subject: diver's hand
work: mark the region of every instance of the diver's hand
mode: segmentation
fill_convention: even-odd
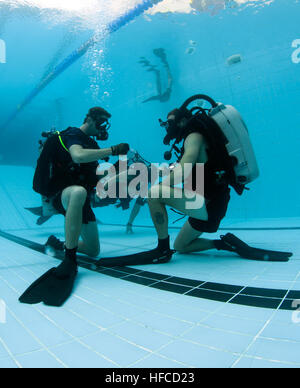
[[[133,234],[132,225],[133,224],[128,223],[126,229],[126,234]]]
[[[112,155],[114,156],[121,155],[127,155],[128,152],[130,148],[129,144],[125,143],[120,143],[122,144],[116,145],[111,147],[112,151]]]

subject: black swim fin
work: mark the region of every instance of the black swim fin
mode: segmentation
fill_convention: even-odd
[[[42,216],[43,214],[43,207],[36,207],[32,208],[25,208],[25,210],[27,210],[31,212],[33,214],[37,216]]]
[[[53,215],[47,216],[43,216],[43,207],[36,207],[32,208],[24,208],[29,211],[33,214],[39,217],[36,223],[38,226],[42,225],[48,221],[52,216]]]
[[[232,251],[236,253],[240,256],[247,259],[262,261],[285,262],[289,261],[289,259],[294,253],[268,250],[261,249],[252,247],[247,244],[238,238],[234,234],[229,233],[224,236],[221,236],[221,239],[228,248],[227,250]]]
[[[107,258],[100,259],[97,263],[98,266],[108,267],[123,266],[145,265],[148,264],[161,264],[166,263],[170,261],[175,251],[170,249],[163,251],[156,249],[151,250],[138,253],[130,255]]]
[[[42,216],[40,217],[39,217],[36,223],[36,224],[40,226],[47,222],[51,217],[52,219],[52,216]]]
[[[71,294],[73,289],[74,284],[77,273],[77,271],[73,271],[69,276],[63,279],[57,277],[56,272],[57,268],[52,268],[43,275],[32,284],[24,293],[19,299],[20,302],[26,304],[35,304],[43,302],[48,306],[60,307],[64,304]]]

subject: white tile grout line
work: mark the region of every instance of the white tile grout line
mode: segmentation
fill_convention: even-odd
[[[180,320],[177,318],[166,314],[160,313],[157,312],[158,315],[169,317],[173,319],[178,320],[182,322],[186,322],[189,323],[194,324],[194,322],[184,320]],[[105,294],[102,292],[98,290],[95,290],[87,286],[83,286],[83,287],[92,291],[96,293],[101,293],[99,294],[104,295],[107,297],[109,297],[109,295]],[[132,306],[137,306],[131,303],[128,303],[128,301],[124,301],[121,299],[117,299],[123,303],[128,304]],[[211,311],[201,310],[204,312],[208,312],[211,314],[216,314],[219,309],[218,307],[218,309],[212,312]],[[221,303],[220,308],[221,309],[223,308],[224,304],[227,304],[225,302],[219,302],[220,303]],[[160,281],[156,281],[151,284],[155,284],[159,282]],[[248,287],[246,286],[239,292],[242,292],[245,287]],[[238,293],[233,296],[234,299],[234,297],[239,294]],[[153,299],[156,301],[158,301],[154,298],[151,299]],[[184,297],[184,293],[179,295],[183,295]],[[143,286],[144,285],[140,285],[142,288]],[[199,288],[197,287],[196,287],[192,289]],[[214,302],[218,302],[218,301],[212,301]],[[145,287],[150,287],[148,286],[144,286]],[[275,298],[278,299],[282,299],[280,298]],[[270,308],[270,312],[271,314],[271,310]],[[262,295],[261,298],[263,298]],[[205,320],[207,318],[206,316]]]
[[[291,287],[287,292],[285,296],[280,304],[267,321],[260,331],[255,335],[253,340],[248,346],[240,357],[232,364],[231,368],[234,368],[240,360],[244,357],[247,352],[256,341],[261,335],[265,329],[270,323],[279,310],[286,297],[291,289]],[[297,278],[300,276],[300,272],[299,272],[294,282],[295,283]],[[276,340],[279,342],[280,342],[280,340]],[[278,362],[282,362],[280,361],[278,360]]]
[[[128,276],[129,276],[131,275],[126,275],[125,278]],[[167,279],[169,278],[165,279],[165,280],[169,280]],[[188,292],[188,291],[187,290],[187,292]]]
[[[174,359],[171,359],[165,356],[158,353],[157,352],[172,343],[176,340],[181,340],[185,342],[192,343],[198,346],[221,352],[229,353],[235,356],[241,355],[240,353],[234,352],[230,352],[223,349],[216,348],[208,345],[203,345],[195,341],[179,338],[183,335],[181,334],[173,338],[175,339],[170,341],[166,344],[161,346],[160,348],[149,352],[151,353],[129,365],[126,365],[126,367],[132,367],[139,362],[149,357],[153,354],[159,357],[173,361],[185,367],[189,367],[190,368],[194,367],[181,362]],[[266,359],[262,357],[254,356],[246,356],[247,358],[264,360],[265,361],[281,363],[292,366],[299,366],[300,364],[291,362],[274,360]],[[51,348],[54,349],[66,344],[74,342],[71,340],[54,346]],[[122,322],[109,327],[111,328],[122,325],[124,323]],[[98,332],[88,334],[81,337],[82,341],[86,336],[87,337]],[[40,349],[26,354],[29,354],[40,352]],[[96,326],[98,325],[94,323],[85,319],[88,322]],[[129,340],[122,338],[120,335],[119,338],[123,339],[127,342]],[[139,323],[140,326],[144,327],[144,324]],[[104,331],[110,331],[108,327],[108,329],[104,329]],[[25,355],[25,354],[20,354],[19,357]],[[160,332],[156,330],[152,330],[155,332]],[[135,342],[131,344],[136,345]],[[127,320],[130,321],[130,319]],[[113,334],[115,333],[110,333]]]
[[[80,343],[84,346],[88,348],[90,350],[103,357],[104,356],[100,354],[80,340],[79,338],[75,338],[74,336],[58,325],[51,319],[44,314],[37,308],[35,306],[35,310],[37,311],[47,319],[53,324],[61,330],[65,332],[76,341]],[[128,343],[148,352],[150,353],[142,359],[149,357],[153,354],[160,355],[156,353],[158,350],[154,351],[150,349],[145,348],[125,338],[120,336],[115,333],[111,332],[114,336],[119,338]],[[102,308],[104,307],[99,307],[99,306],[82,298],[76,297],[84,301],[89,304],[91,304],[97,308],[102,309],[109,311],[109,310]],[[159,350],[163,348],[171,343],[175,342],[175,341],[181,337],[175,336],[169,343],[159,348]],[[181,364],[182,365],[187,366],[187,364],[181,362],[176,360],[170,359],[170,360]],[[212,348],[205,345],[197,344],[199,346],[200,346],[213,349]],[[112,362],[118,366],[121,366],[109,359],[108,358],[107,360]],[[134,320],[128,319],[126,320],[130,320],[134,322]],[[25,325],[21,325],[25,328],[26,329]],[[110,332],[109,328],[107,331]],[[16,276],[20,277],[18,274]],[[161,332],[163,334],[167,334],[162,332]],[[190,341],[186,341],[184,342],[188,342]]]
[[[125,248],[127,250],[132,249],[141,249],[145,246],[144,242],[140,242],[144,245],[136,245],[133,247],[132,245],[116,243],[112,241],[106,240],[107,242],[107,244],[114,246],[119,249],[110,250],[111,253],[116,253],[120,251],[124,251]],[[14,241],[12,241],[4,237],[0,236],[0,239],[2,239],[5,241],[10,241],[8,242],[13,243],[23,246]],[[23,248],[27,248],[31,250],[33,250],[32,249],[24,245]],[[36,243],[42,245],[42,243],[40,242]],[[47,256],[50,256],[48,255],[44,254]],[[150,244],[151,243],[147,244],[150,245]],[[19,237],[18,235],[17,237]]]
[[[200,345],[202,344],[198,344],[196,341],[195,344],[199,346]],[[174,341],[170,341],[169,343],[173,342]],[[192,342],[190,341],[184,341],[187,342]],[[133,345],[137,345],[135,344],[133,343]],[[167,343],[166,347],[168,345]],[[175,360],[174,360],[172,361],[177,361]],[[120,338],[122,338],[121,336]],[[211,346],[210,348],[212,348]],[[124,339],[124,338],[123,337],[123,339]],[[125,340],[126,340],[126,339],[125,338]],[[128,342],[128,341],[127,340],[127,342]],[[216,350],[217,350],[217,349],[216,348]],[[149,356],[150,356],[150,355],[149,354]],[[145,358],[145,357],[144,356],[144,358]],[[184,363],[184,365],[185,365],[185,364]]]
[[[179,321],[182,322],[192,323],[194,325],[193,326],[182,333],[173,337],[173,340],[169,342],[169,343],[162,346],[162,348],[177,340],[182,340],[182,341],[191,343],[195,344],[199,346],[208,348],[212,350],[228,353],[238,356],[241,353],[232,352],[222,348],[218,348],[211,346],[202,344],[195,341],[190,340],[182,338],[183,335],[190,330],[191,330],[196,326],[201,326],[226,333],[229,333],[239,335],[246,337],[253,337],[250,335],[248,335],[244,333],[235,332],[221,329],[213,328],[208,325],[201,324],[197,323],[196,324],[192,322],[180,320],[173,317],[167,315],[154,312],[154,313],[158,315],[162,315]],[[164,334],[169,336],[169,334],[152,328],[152,330],[159,333]],[[131,321],[135,323],[137,323],[141,326],[145,326],[139,322],[135,322],[134,319],[128,319]],[[288,363],[291,365],[297,365],[299,364],[293,363]],[[156,354],[159,350],[157,350],[152,353]],[[143,358],[144,359],[151,356],[149,355]],[[152,310],[146,309],[150,312]],[[203,320],[208,318],[206,316]],[[297,343],[299,343],[298,340]]]
[[[123,245],[118,244],[118,246],[122,246],[130,248],[132,248],[132,246],[129,247],[129,246],[123,244]],[[294,263],[296,260],[300,260],[300,259],[296,259],[294,256],[293,261]],[[113,245],[117,245],[112,242],[109,242]],[[145,245],[148,245],[146,246],[150,245],[150,243]],[[139,246],[137,247],[141,247],[143,246]]]
[[[210,313],[207,317],[203,318],[202,320],[186,330],[179,335],[173,338],[175,339],[164,345],[159,349],[155,352],[155,353],[163,349],[172,343],[173,343],[177,340],[179,340],[185,342],[194,344],[200,347],[202,347],[215,351],[226,353],[228,353],[234,356],[238,356],[241,354],[240,353],[229,351],[225,349],[221,348],[217,348],[213,346],[208,345],[199,343],[188,339],[182,338],[185,334],[192,330],[196,327],[202,326],[206,328],[212,329],[218,331],[223,331],[224,333],[228,333],[241,335],[247,337],[251,337],[251,336],[244,333],[239,333],[233,332],[226,330],[221,329],[213,328],[208,325],[201,324],[200,322],[201,322],[206,319],[210,316],[215,314],[217,312],[215,311]],[[163,355],[159,354],[157,355],[161,356]],[[145,359],[150,356],[148,356],[143,359]],[[132,366],[137,363],[133,363],[135,364],[129,366]]]
[[[212,312],[208,315],[208,317],[203,318],[203,320],[192,326],[194,327],[189,328],[178,337],[178,339],[190,331],[194,329],[195,326],[203,326],[210,329],[211,327],[208,325],[201,324],[202,321],[207,319],[210,316],[214,315],[218,310],[218,308],[216,311]],[[191,342],[201,346],[207,347],[213,350],[228,352],[227,350],[204,345],[194,341],[183,339],[180,339],[186,342]],[[227,332],[229,333],[241,335],[246,336],[251,336],[244,333],[234,332],[226,330],[216,328],[212,328],[212,329],[214,330]],[[300,365],[300,362],[299,364],[295,363],[290,363],[282,361],[281,361],[272,360],[264,359],[268,361],[273,361],[285,363],[291,365]],[[243,290],[248,287],[246,286],[236,294],[228,301],[225,303],[228,303],[235,297],[243,291]],[[278,307],[278,309],[283,302],[289,291],[288,291],[282,301]],[[295,343],[299,343],[299,341],[289,341],[287,342]],[[235,353],[229,352],[230,353],[234,355],[239,355],[239,353]],[[243,354],[245,353],[251,344],[250,344]],[[263,330],[265,326],[261,329],[262,330]],[[272,340],[276,340],[278,339],[274,339]],[[199,287],[194,287],[197,288]],[[281,298],[276,298],[279,299]]]
[[[154,310],[143,307],[144,311],[152,312],[158,315],[182,322],[188,323],[194,325],[199,325],[199,322],[197,323],[194,322],[176,318],[176,317],[158,312],[154,312],[152,311]],[[87,286],[83,286],[84,288],[89,290],[97,294],[105,295],[106,297],[110,297],[109,295],[103,294],[103,292],[94,289]],[[116,300],[119,301],[127,305],[135,307],[140,307],[136,305],[123,300],[119,298]],[[227,330],[217,329],[219,328],[214,328],[215,330],[219,330],[230,333],[234,334],[247,335],[244,333],[236,332]],[[247,286],[245,286],[245,287],[233,296],[233,298],[244,290]],[[159,281],[154,281],[150,286],[154,284],[161,282]],[[105,310],[114,314],[115,314],[113,311],[105,309]],[[123,315],[117,315],[119,316],[126,319]],[[218,311],[215,311],[211,313],[214,314]],[[132,275],[128,275],[124,277],[126,279],[127,276],[131,276]],[[202,326],[209,327],[211,326],[205,325]],[[196,289],[199,287],[195,287],[192,289]],[[165,281],[169,279],[168,278],[163,280]],[[281,301],[281,298],[274,298],[276,299],[280,299]],[[223,306],[224,303],[225,302],[221,302]],[[143,285],[138,284],[142,287],[143,287]],[[265,298],[262,295],[261,298]],[[203,318],[207,320],[207,317]],[[144,286],[145,287],[149,287],[149,284],[148,286]],[[186,294],[182,294],[180,295],[184,295]],[[122,277],[121,280],[123,279]]]
[[[119,338],[125,342],[126,342],[148,352],[149,354],[143,357],[142,359],[148,358],[149,357],[157,352],[159,350],[152,350],[144,347],[131,341],[126,338],[114,333],[112,329],[115,327],[120,326],[124,324],[124,322],[120,322],[120,323],[114,325],[106,329],[106,331],[118,338]],[[167,337],[171,337],[173,339],[167,343],[169,344],[172,343],[173,341],[174,343],[177,338],[177,336],[173,336],[168,333],[163,332],[156,329],[150,326],[146,326],[149,328],[154,332],[161,334]],[[79,298],[89,304],[93,305],[95,308],[108,311],[113,313],[114,314],[115,313],[111,311],[106,309],[101,306],[99,306],[94,303],[90,301],[84,300],[83,298]],[[125,321],[133,323],[137,325],[138,326],[145,328],[146,327],[142,323],[131,318],[126,318]],[[170,359],[171,360],[176,362],[184,366],[187,366],[187,364],[182,363],[178,361]],[[137,360],[137,361],[132,364],[134,364],[140,361],[141,360]],[[124,366],[129,368],[129,365]],[[137,314],[138,317],[141,314]],[[152,310],[147,310],[150,311]]]
[[[53,322],[54,324],[56,323],[54,322]],[[32,272],[32,271],[31,270],[31,272]],[[159,313],[158,312],[158,314],[159,314]],[[173,319],[174,319],[174,318],[173,317]],[[179,319],[179,321],[180,321],[180,320]],[[74,336],[74,338],[75,338],[75,337]],[[171,342],[172,342],[172,341],[171,340]],[[135,345],[135,344],[134,343],[134,345]]]
[[[158,283],[161,281],[157,280],[154,280],[153,278],[153,282],[152,284]],[[89,289],[94,292],[96,291],[97,293],[97,291],[90,288],[86,286],[83,286],[88,289]],[[21,276],[15,273],[20,279],[24,280]],[[35,273],[27,268],[25,268],[26,270],[32,272],[30,273]],[[131,276],[131,274],[127,274],[129,275],[125,275],[125,279],[127,276]],[[122,318],[126,318],[127,317],[121,316]],[[111,310],[107,310],[107,311],[112,312]],[[128,304],[127,302],[124,303]],[[73,295],[76,296],[76,294]],[[169,277],[171,277],[170,275]],[[103,296],[103,293],[102,294]]]
[[[13,354],[8,347],[2,338],[0,336],[0,342],[3,346],[7,352],[9,357],[10,358],[11,358],[18,368],[22,368],[21,364],[18,361],[14,356]],[[7,358],[5,357],[1,358],[3,359]]]
[[[296,363],[285,361],[281,361],[269,359],[265,359],[265,358],[259,356],[245,355],[244,354],[243,358],[249,359],[252,361],[256,360],[265,361],[276,364],[282,364],[289,368],[294,367],[298,367],[299,369],[300,363]],[[247,369],[250,369],[252,367],[247,367]]]
[[[63,331],[64,331],[64,329],[59,327],[58,325],[47,316],[44,314],[37,308],[33,306],[38,312],[51,322]],[[15,289],[0,275],[0,277],[14,292],[19,295],[18,291]],[[9,271],[11,271],[18,277],[24,281],[25,281],[25,279],[15,272],[11,270]],[[74,296],[85,301],[86,303],[90,303],[89,302],[78,296],[77,297],[75,293]],[[97,326],[100,330],[104,330],[104,328],[98,325]],[[121,317],[124,319],[126,319],[126,317],[116,314],[114,314]],[[76,338],[74,336],[70,334],[66,331],[66,333],[70,335],[70,337]],[[24,268],[28,271],[32,273],[34,273],[34,272],[26,268]],[[112,312],[111,311],[103,308],[101,309],[104,310],[108,312]],[[62,307],[65,311],[70,311],[72,310],[68,310]],[[95,306],[97,306],[96,304]],[[111,361],[110,359],[109,361]]]
[[[100,357],[105,359],[105,360],[110,362],[118,367],[119,367],[119,365],[105,356],[100,353],[99,353],[75,337],[69,332],[65,329],[59,325],[48,316],[41,311],[40,309],[35,306],[32,306],[36,311],[60,330],[70,336],[73,340],[74,341],[78,342],[82,345],[95,353]],[[10,312],[14,317],[31,336],[41,345],[42,345],[43,349],[45,350],[53,356],[58,362],[62,363],[63,366],[67,368],[68,366],[65,364],[55,356],[55,354],[50,351],[48,347],[44,344],[28,329],[26,327],[21,320],[20,320],[9,310]],[[5,282],[17,295],[19,295],[18,291],[13,287],[0,275],[1,280]],[[25,280],[21,277],[16,273],[15,273],[20,279]]]
[[[34,307],[36,311],[37,311],[47,319],[53,324],[61,330],[64,331],[71,337],[75,340],[96,353],[97,354],[105,358],[106,357],[100,354],[90,347],[84,343],[83,343],[77,338],[73,336],[63,328],[58,325],[51,319],[46,315],[41,312],[38,308]],[[97,308],[100,309],[105,310],[105,311],[114,313],[116,315],[126,319],[127,320],[131,320],[126,317],[124,317],[111,311],[104,308],[86,300],[78,296],[74,295],[75,296],[79,299],[83,300],[86,303],[91,304]],[[152,351],[130,341],[113,333],[116,337],[118,337],[124,341],[149,352],[153,352]],[[121,366],[111,360],[106,358],[109,361],[119,366]],[[23,278],[16,273],[15,273],[20,279],[24,280]],[[6,282],[9,286],[11,288],[17,293],[17,291],[13,288]],[[101,331],[102,330],[104,328],[100,327]],[[4,279],[0,276],[3,281]],[[23,325],[25,329],[27,328]],[[106,330],[109,331],[109,329]]]
[[[154,355],[160,358],[166,359],[173,362],[177,363],[183,367],[194,368],[195,368],[195,366],[187,364],[174,358],[170,358],[159,353],[162,350],[166,347],[175,342],[176,342],[176,340],[172,340],[165,344],[163,345],[156,350],[152,352],[152,354],[147,355],[136,361],[128,365],[128,368],[134,368],[134,366],[142,361],[146,360],[146,359],[152,357],[150,356]]]
[[[106,360],[119,367],[119,365],[112,360],[111,360],[100,353],[99,353],[81,341],[65,329],[59,325],[57,323],[44,313],[38,308],[34,306],[32,306],[37,312],[56,327],[61,331],[65,333],[70,336],[71,340],[65,343],[69,343],[74,341],[79,343],[88,349],[93,351],[95,353],[100,357],[105,359]],[[59,362],[66,368],[69,367],[57,358],[55,354],[50,351],[50,347],[48,347],[44,344],[24,325],[22,321],[18,319],[14,313],[9,309],[9,311],[11,314],[21,325],[43,348],[45,350],[49,353]],[[1,280],[5,281],[6,284],[18,295],[19,295],[17,291],[7,282],[0,276]],[[100,330],[103,330],[103,328],[99,326]],[[60,345],[62,344],[55,346],[56,347],[62,346]],[[98,329],[95,333],[99,331]]]
[[[16,205],[14,201],[12,199],[10,195],[8,190],[7,190],[6,186],[2,181],[1,186],[3,191],[6,196],[12,205],[16,212],[19,216],[20,218],[24,223],[26,227],[29,227],[28,222],[27,222],[25,217],[24,216],[20,211],[20,210]]]
[[[194,325],[195,324],[194,322],[176,318],[176,317],[166,314],[160,312],[156,312],[151,309],[149,309],[145,307],[143,307],[144,310],[148,312],[151,312],[155,314],[159,315],[163,317],[170,318],[176,321],[181,322],[182,322]],[[83,286],[83,287],[92,291],[97,294],[103,295],[107,297],[112,297],[98,290],[93,289],[87,286]],[[125,304],[125,305],[129,305],[133,307],[141,307],[137,305],[130,303],[119,298],[116,300],[119,301]],[[155,302],[160,302],[155,298],[150,298],[155,300]],[[141,285],[139,286],[148,288],[150,286],[145,286]],[[155,282],[151,284],[154,284],[159,282]],[[207,311],[203,310],[201,311],[205,312]],[[159,290],[162,291],[164,290]]]
[[[33,332],[26,327],[23,323],[11,310],[7,305],[6,307],[8,311],[12,316],[25,330],[41,347],[41,349],[45,350],[48,353],[60,364],[64,367],[66,368],[67,367],[62,360],[59,359],[56,355],[51,352],[43,342],[39,340],[39,338],[35,336]],[[9,288],[15,292],[17,294],[18,294],[17,290],[12,286],[0,275],[0,279],[7,284]]]
[[[98,356],[113,364],[117,367],[120,367],[120,365],[107,357],[104,355],[98,352],[94,349],[83,342],[77,337],[74,336],[68,331],[59,325],[53,320],[37,308],[35,308],[41,315],[59,329],[69,335],[72,339],[80,344],[84,347],[93,352]],[[98,330],[94,333],[94,334],[98,332]],[[102,331],[102,328],[99,330]]]

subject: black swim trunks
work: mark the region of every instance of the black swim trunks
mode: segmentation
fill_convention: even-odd
[[[94,213],[91,207],[91,199],[90,195],[88,195],[82,210],[83,220],[83,224],[87,224],[91,222],[96,222],[96,218]],[[61,202],[62,192],[59,192],[52,200],[52,204],[55,209],[61,214],[65,216],[66,212]]]
[[[207,200],[206,205],[208,216],[208,220],[206,221],[199,220],[191,217],[188,220],[192,228],[200,232],[207,233],[216,233],[222,220],[225,216],[227,212],[228,206],[230,199],[230,189],[226,186],[214,193],[216,194],[209,199],[211,200]]]

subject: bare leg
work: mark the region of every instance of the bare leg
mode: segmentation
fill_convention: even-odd
[[[182,212],[187,215],[192,216],[199,219],[207,220],[207,213],[205,205],[202,202],[202,206],[195,209],[187,209],[187,203],[192,201],[184,196],[184,192],[178,188],[170,188],[170,194],[169,198],[163,198],[163,191],[164,189],[162,185],[157,185],[150,188],[148,196],[148,202],[151,215],[159,239],[164,239],[168,237],[168,215],[166,209],[166,205],[170,206]],[[178,197],[180,193],[181,198],[176,198],[174,193],[176,193]]]
[[[134,221],[139,213],[142,205],[136,200],[133,208],[130,215],[126,228],[126,233],[129,234],[133,234],[132,225]]]
[[[133,223],[135,219],[139,213],[141,208],[141,205],[136,201],[130,215],[130,217],[128,221],[128,224],[133,224]]]
[[[156,199],[148,198],[148,202],[151,216],[157,233],[159,239],[162,240],[167,238],[168,236],[168,215],[166,210],[166,206],[159,200],[161,199]]]
[[[82,210],[87,197],[87,192],[82,186],[71,186],[63,191],[61,201],[66,211],[65,220],[65,260],[56,268],[55,273],[58,278],[63,279],[69,278],[71,276],[76,276],[77,270],[76,252],[77,252],[80,234],[82,227]]]
[[[176,239],[174,244],[174,248],[177,252],[182,253],[200,252],[212,249],[216,249],[215,245],[213,240],[205,239],[200,237],[202,233],[197,231],[191,227],[188,221],[187,221],[181,230]]]
[[[87,192],[83,187],[79,186],[71,186],[64,190],[62,194],[62,204],[66,210],[65,223],[65,245],[67,249],[73,249],[78,247],[79,238],[81,233],[82,227],[82,210],[87,197]]]
[[[149,98],[143,101],[143,103],[145,103],[151,101],[158,100],[160,101],[162,94],[162,89],[160,75],[160,71],[153,68],[151,69],[147,71],[153,71],[155,72],[156,80],[157,95]]]
[[[82,227],[81,233],[82,241],[79,241],[78,248],[78,252],[82,253],[91,257],[96,257],[99,255],[100,251],[100,247],[99,236],[98,227],[96,222],[91,222],[87,224],[83,224]]]

